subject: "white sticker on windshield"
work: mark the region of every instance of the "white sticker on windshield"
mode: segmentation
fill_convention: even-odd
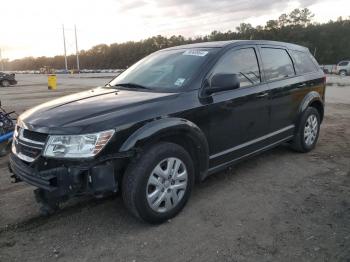
[[[185,78],[179,78],[175,81],[174,85],[177,86],[182,86],[185,80]]]
[[[182,54],[185,55],[196,56],[200,56],[202,57],[208,54],[208,51],[206,51],[191,49],[193,50],[187,50]]]

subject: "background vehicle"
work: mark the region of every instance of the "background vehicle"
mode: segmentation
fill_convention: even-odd
[[[8,74],[6,73],[0,72],[0,86],[4,87],[8,87],[8,86],[17,84],[17,81],[15,79],[15,74],[11,73],[13,74]]]
[[[20,116],[15,131],[10,162],[10,167],[16,180],[23,180],[39,188],[35,192],[37,200],[42,204],[43,212],[50,213],[57,209],[60,202],[77,195],[88,194],[99,196],[121,190],[124,202],[132,214],[150,223],[161,223],[179,213],[189,198],[195,182],[201,181],[208,176],[244,159],[286,142],[299,152],[308,152],[315,147],[324,113],[325,75],[306,47],[280,42],[250,40],[200,43],[161,50],[141,60],[126,70],[105,86],[52,101],[29,110]]]
[[[338,74],[342,76],[350,75],[350,60],[346,60],[339,62],[336,67],[336,74]]]
[[[324,73],[327,74],[332,74],[336,73],[336,67],[338,66],[334,65],[322,65],[320,66]]]
[[[39,69],[41,75],[42,74],[54,74],[55,72],[55,71],[52,67],[48,66],[45,66]]]

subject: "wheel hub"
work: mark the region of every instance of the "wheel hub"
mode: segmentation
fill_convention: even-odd
[[[169,180],[166,180],[164,184],[165,189],[166,188],[169,188],[170,184]]]

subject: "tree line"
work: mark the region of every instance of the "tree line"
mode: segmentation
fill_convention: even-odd
[[[95,46],[88,50],[82,50],[79,55],[80,61],[80,68],[89,69],[93,69],[114,68],[119,69],[126,68],[145,56],[160,49],[180,45],[200,42],[242,39],[252,39],[271,40],[289,42],[299,44],[308,47],[311,53],[313,53],[320,64],[334,64],[343,59],[350,59],[350,17],[344,19],[340,17],[335,21],[330,21],[326,23],[317,23],[313,22],[314,15],[306,8],[302,9],[296,9],[289,13],[280,15],[278,19],[267,21],[266,26],[258,26],[254,27],[248,23],[242,23],[232,31],[223,32],[215,31],[208,35],[192,38],[186,38],[180,35],[176,36],[166,37],[160,35],[151,37],[147,39],[139,41],[131,41],[123,43],[114,43],[109,45],[103,44]],[[56,56],[54,57],[28,57],[11,61],[5,60],[5,66],[7,70],[37,70],[45,66],[60,69],[64,68],[64,56]],[[69,69],[74,69],[76,61],[74,54],[67,57]]]

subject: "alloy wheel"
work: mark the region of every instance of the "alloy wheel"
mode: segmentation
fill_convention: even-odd
[[[304,129],[304,140],[306,145],[311,146],[315,141],[317,136],[318,130],[318,122],[317,117],[313,114],[311,114],[307,119]]]

